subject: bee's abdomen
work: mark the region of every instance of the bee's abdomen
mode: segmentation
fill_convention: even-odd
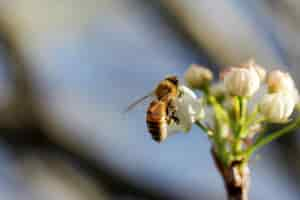
[[[147,117],[146,120],[149,133],[151,134],[153,139],[158,142],[160,142],[164,140],[166,138],[167,134],[167,130],[166,113],[166,106],[165,102],[154,100],[149,106],[147,113]]]
[[[166,124],[165,123],[167,122],[163,121],[162,122],[160,121],[156,122],[150,121],[147,120],[147,124],[148,130],[152,136],[152,137],[155,141],[160,142],[162,141],[166,138],[167,134]]]

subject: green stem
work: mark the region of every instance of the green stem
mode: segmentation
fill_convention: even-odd
[[[239,127],[239,131],[237,135],[238,135],[238,139],[242,138],[244,135],[247,118],[247,98],[245,97],[239,97],[240,106],[240,110],[241,114],[240,112]]]
[[[216,119],[215,128],[215,133],[213,137],[215,145],[216,145],[216,152],[219,156],[223,163],[227,166],[229,161],[229,155],[226,148],[226,141],[223,137],[224,129],[224,125],[228,124],[229,119],[228,114],[226,111],[219,102],[217,102],[214,96],[210,96],[210,98],[209,100],[214,110],[215,114],[215,121]]]
[[[248,127],[252,124],[256,123],[260,123],[263,121],[259,121],[263,119],[261,117],[258,121],[257,118],[257,116],[259,112],[259,110],[258,105],[256,105],[252,113],[248,116],[247,117],[246,123],[246,127]]]
[[[239,98],[238,96],[234,96],[233,99],[233,109],[235,121],[236,120],[238,121],[240,119],[241,115],[241,107],[240,103],[241,103]]]
[[[245,123],[247,116],[247,104],[248,102],[246,97],[240,97],[240,100],[241,104],[240,102],[241,110],[241,124],[243,125]]]
[[[234,104],[236,112],[237,117],[236,119],[237,121],[236,125],[234,129],[235,131],[234,136],[235,136],[234,140],[232,144],[232,148],[233,152],[235,155],[239,154],[242,150],[242,137],[244,137],[246,129],[247,110],[247,98],[243,97],[236,96],[235,99],[235,104]]]
[[[220,123],[227,123],[229,119],[228,113],[226,111],[222,106],[216,99],[214,96],[209,96],[207,97],[209,102],[212,106],[214,110],[215,114],[215,115],[217,119]]]
[[[206,134],[210,136],[211,134],[212,136],[212,131],[208,128],[202,123],[200,121],[196,121],[195,124],[202,129],[202,131],[206,133]]]
[[[290,133],[293,130],[299,127],[300,125],[300,118],[299,116],[296,120],[287,126],[278,131],[274,132],[258,141],[251,147],[245,152],[245,156],[249,159],[252,154],[259,149],[267,144],[280,137],[286,134],[286,133]]]

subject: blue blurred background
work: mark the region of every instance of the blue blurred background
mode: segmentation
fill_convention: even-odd
[[[0,199],[11,200],[20,199],[71,200],[92,199],[190,199],[226,199],[222,181],[215,168],[209,152],[210,145],[206,137],[195,128],[187,135],[179,134],[159,145],[151,140],[146,128],[145,119],[146,103],[124,117],[121,113],[128,104],[151,91],[154,85],[168,74],[174,74],[181,76],[189,64],[196,63],[208,66],[216,73],[224,66],[240,63],[252,58],[268,69],[277,68],[289,70],[299,83],[298,72],[300,49],[298,45],[299,36],[300,3],[296,0],[257,0],[247,1],[229,0],[225,1],[205,0],[165,0],[157,1],[135,0],[42,0],[0,0],[0,113]],[[295,134],[274,143],[260,152],[261,159],[255,159],[251,162],[252,176],[250,199],[296,200],[300,198],[300,150],[299,137]]]

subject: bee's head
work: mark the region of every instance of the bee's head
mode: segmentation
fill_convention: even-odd
[[[166,97],[175,96],[177,95],[177,91],[178,85],[179,84],[178,80],[176,76],[167,76],[164,80],[159,83],[155,90],[155,93],[158,99],[161,99]]]
[[[170,82],[176,86],[178,86],[178,82],[179,82],[177,77],[173,75],[174,76],[169,76],[164,79]]]

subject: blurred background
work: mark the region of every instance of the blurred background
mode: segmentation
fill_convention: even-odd
[[[0,178],[0,199],[9,200],[26,199],[65,200],[104,200],[183,199],[187,200],[206,199],[226,199],[222,180],[215,168],[209,152],[210,146],[207,138],[194,129],[188,136],[180,134],[160,145],[151,140],[146,128],[145,119],[146,105],[141,106],[126,116],[121,113],[129,103],[151,91],[154,85],[168,74],[175,74],[181,76],[189,64],[196,63],[208,66],[216,73],[224,66],[237,64],[252,58],[267,68],[282,68],[290,71],[299,84],[300,45],[298,45],[300,38],[300,2],[296,0],[255,0],[249,1],[227,0],[163,0],[157,1],[134,0],[0,0]],[[295,200],[300,199],[300,135],[292,134],[267,147],[260,152],[260,160],[256,159],[252,160],[252,181],[250,199]]]

